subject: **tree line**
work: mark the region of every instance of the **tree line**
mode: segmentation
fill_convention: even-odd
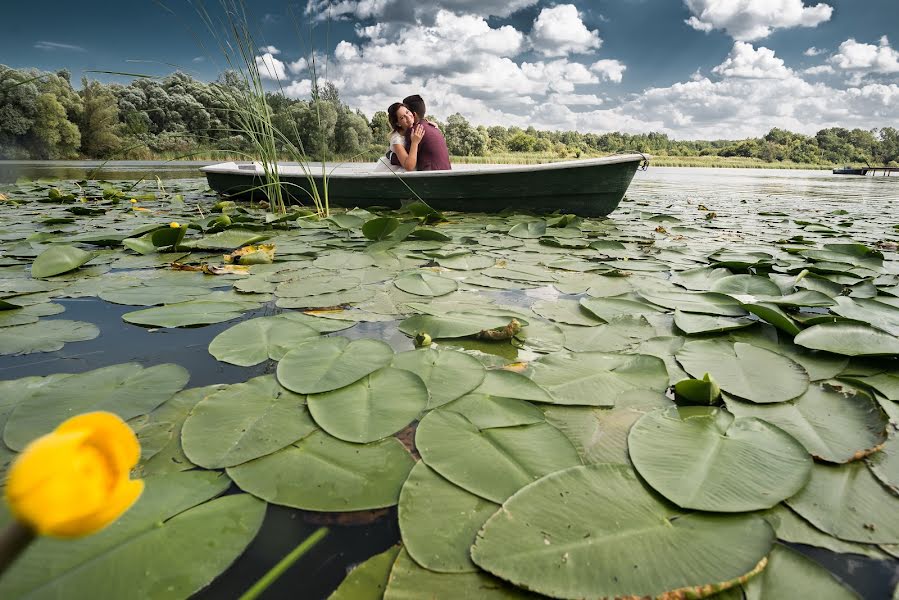
[[[226,72],[217,80],[206,84],[179,71],[163,79],[137,78],[127,84],[103,83],[82,78],[80,90],[74,89],[68,71],[42,72],[35,69],[13,69],[0,64],[0,159],[146,159],[207,154],[213,151],[240,153],[250,151],[231,104],[222,98],[243,83],[234,73]],[[473,126],[458,112],[437,123],[445,135],[452,156],[492,156],[535,152],[547,157],[572,158],[635,150],[661,156],[692,157],[740,157],[772,162],[787,161],[808,164],[839,164],[858,163],[899,165],[899,131],[891,126],[873,130],[828,128],[810,136],[774,128],[763,137],[740,140],[686,141],[669,138],[666,134],[582,133],[575,131],[541,131],[531,127]],[[311,158],[373,159],[385,152],[390,130],[386,112],[378,111],[370,118],[341,101],[338,89],[330,82],[314,90],[309,100],[292,99],[274,91],[266,96],[273,124]]]

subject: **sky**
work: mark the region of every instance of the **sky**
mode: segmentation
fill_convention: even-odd
[[[899,0],[533,0],[303,0],[296,3],[254,0],[245,9],[261,69],[272,87],[296,98],[307,98],[311,88],[309,62],[315,52],[318,76],[335,82],[344,102],[370,116],[409,94],[421,93],[431,114],[443,119],[457,111],[475,125],[498,125],[587,132],[665,133],[676,139],[736,139],[763,135],[773,127],[809,134],[826,127],[899,127]],[[219,24],[224,14],[221,1],[145,0],[111,3],[99,0],[8,2],[0,25],[0,63],[16,68],[69,69],[76,84],[83,77],[126,83],[129,77],[100,74],[98,70],[163,76],[179,69],[207,82],[215,79],[227,65],[218,44],[228,36],[216,24],[211,31],[198,14],[204,9]]]

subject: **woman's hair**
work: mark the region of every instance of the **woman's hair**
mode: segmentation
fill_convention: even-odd
[[[390,125],[393,131],[399,133],[398,119],[397,114],[399,108],[404,107],[409,108],[401,102],[395,102],[388,108],[387,112],[389,125]]]

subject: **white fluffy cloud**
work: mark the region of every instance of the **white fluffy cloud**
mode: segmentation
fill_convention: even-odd
[[[263,46],[259,48],[259,52],[267,53],[273,55],[277,55],[282,52],[276,47],[272,45],[266,45],[268,46]]]
[[[591,71],[598,74],[602,80],[609,81],[616,83],[620,83],[623,78],[623,74],[627,67],[620,61],[612,59],[602,59],[593,63],[590,67]]]
[[[408,0],[312,0],[307,0],[306,13],[318,19],[380,19],[387,17],[397,20],[404,18],[407,22],[430,21],[440,10],[447,10],[461,14],[466,14],[483,17],[507,17],[522,9],[537,4],[538,0],[434,0],[430,2],[421,2]]]
[[[825,51],[813,46],[806,49],[803,53],[806,56],[813,57],[821,54]]]
[[[685,21],[688,25],[700,31],[709,32],[715,29],[723,30],[736,40],[751,41],[765,38],[775,29],[800,27],[813,27],[830,19],[833,9],[830,5],[822,3],[807,7],[803,0],[683,0],[693,16]]]
[[[829,63],[835,67],[842,70],[872,73],[894,73],[899,72],[899,52],[892,48],[887,37],[883,36],[877,45],[861,43],[852,38],[845,41],[840,45],[838,51],[828,59]]]
[[[751,43],[737,41],[725,61],[712,69],[713,73],[726,77],[732,77],[762,79],[783,79],[792,76],[792,71],[786,67],[783,60],[776,57],[774,51],[764,47],[754,48]]]
[[[571,53],[585,53],[599,48],[602,43],[597,30],[587,30],[576,7],[570,3],[542,9],[534,23],[530,37],[533,48],[545,56],[565,56]]]
[[[279,81],[283,81],[287,79],[286,64],[275,57],[267,51],[264,55],[255,57],[256,66],[259,72],[260,78]]]

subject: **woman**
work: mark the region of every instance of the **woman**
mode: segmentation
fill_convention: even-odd
[[[405,135],[408,130],[413,127],[415,119],[414,113],[400,101],[391,105],[388,109],[388,121],[392,129],[390,140],[390,148],[388,155],[392,154],[395,160],[390,160],[392,164],[397,165],[407,171],[414,171],[416,167],[418,147],[425,133],[424,126],[420,124],[412,130],[410,145],[406,149]]]

